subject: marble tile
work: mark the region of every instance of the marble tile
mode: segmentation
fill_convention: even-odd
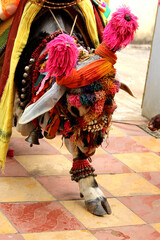
[[[113,154],[123,153],[146,152],[149,150],[145,148],[145,147],[129,137],[112,137],[108,139],[107,138],[107,143],[104,139],[104,142],[102,144],[102,148],[106,151]]]
[[[151,151],[156,152],[160,152],[160,139],[157,139],[151,136],[136,136],[131,138],[133,138],[133,139],[144,146]]]
[[[9,157],[7,157],[5,165],[5,169],[4,174],[0,171],[0,176],[28,176],[28,174],[26,170],[13,158]]]
[[[96,236],[95,238],[89,231],[85,230],[76,230],[74,231],[69,231],[57,232],[53,232],[37,233],[23,234],[24,239],[27,240],[63,240],[76,240],[74,239],[81,240],[96,240]]]
[[[155,224],[151,224],[154,229],[156,229],[156,232],[157,230],[160,234],[160,223],[153,223]]]
[[[72,164],[65,156],[58,154],[60,155],[29,155],[15,156],[15,158],[32,176],[40,176],[59,175],[69,175],[69,172],[72,166]]]
[[[49,144],[43,139],[40,139],[40,145],[34,145],[31,148],[29,143],[25,141],[25,138],[17,138],[12,137],[10,140],[10,148],[14,150],[14,152],[15,156],[22,155],[34,155],[39,154],[37,155],[54,154],[59,154],[59,151],[55,148]]]
[[[87,211],[85,207],[84,201],[65,201],[61,202],[65,207],[65,208],[73,214],[85,227],[89,229],[94,228],[100,228],[117,226],[134,225],[144,224],[144,221],[142,220],[129,209],[126,207],[116,199],[114,198],[109,198],[108,201],[110,205],[112,210],[112,214],[110,215],[104,215],[103,217],[99,217],[92,214]]]
[[[0,240],[23,240],[25,239],[21,236],[23,235],[17,234],[1,234],[0,236]]]
[[[125,197],[119,198],[122,203],[124,204],[140,217],[146,222],[149,223],[159,223],[160,221],[160,195],[151,195],[149,196],[141,196],[129,197]]]
[[[27,137],[22,136],[21,133],[16,130],[16,127],[12,127],[12,137],[16,137],[25,138]]]
[[[70,200],[81,199],[80,197],[80,193],[78,183],[74,182],[76,181],[71,181],[71,177],[69,176],[49,176],[45,177],[41,177],[37,179],[45,188],[46,189],[58,200]],[[100,185],[100,188],[103,192],[106,197],[112,197],[112,195],[103,188]]]
[[[120,160],[122,162],[132,169],[137,172],[149,172],[160,171],[160,156],[159,156],[154,153],[150,152],[146,152],[144,153],[138,153],[120,154],[115,154],[114,156]]]
[[[3,234],[15,233],[17,232],[16,230],[11,224],[6,217],[1,211],[0,214],[0,235]]]
[[[74,216],[63,207],[60,203],[56,202],[39,202],[37,203],[1,203],[0,206],[3,211],[5,214],[17,229],[19,232],[23,233],[27,233],[51,231],[77,230],[85,228],[76,220]]]
[[[62,154],[70,154],[70,153],[65,146],[64,142],[62,140],[62,136],[57,136],[53,139],[49,140],[50,139],[45,139],[46,141],[47,142],[56,149]]]
[[[142,176],[146,179],[151,183],[159,188],[160,188],[160,172],[149,172],[147,173],[141,173],[141,177]]]
[[[132,172],[132,170],[116,159],[113,155],[107,153],[105,154],[96,154],[93,156],[92,157],[92,163],[91,163],[94,168],[96,173],[128,173]]]
[[[31,177],[0,177],[0,202],[10,202],[29,201],[50,201],[54,200],[53,196],[44,188],[42,187],[40,183],[33,178]]]
[[[97,154],[106,154],[106,152],[102,147],[98,147],[96,150],[95,156]]]
[[[121,131],[123,132],[121,133],[124,133],[129,136],[148,136],[148,134],[137,126],[135,125],[138,124],[144,124],[142,123],[138,123],[134,122],[134,121],[128,124],[125,121],[125,124],[122,120],[122,123],[113,123],[115,127],[116,127]]]
[[[139,225],[135,226],[130,226],[116,227],[100,229],[91,231],[98,240],[138,240],[144,240],[142,239],[149,240],[160,240],[160,233],[159,233],[149,225]]]
[[[112,124],[111,128],[109,132],[109,137],[123,137],[127,135],[119,129],[121,128],[118,128],[114,125],[116,124]]]
[[[108,174],[102,175],[98,175],[97,178],[98,183],[108,191],[114,196],[128,196],[143,195],[160,194],[160,189],[159,189],[137,174],[135,173],[125,173],[123,174],[116,174],[112,175]]]
[[[80,194],[78,185],[79,184],[74,181],[71,181],[71,177],[69,176],[50,176],[46,177],[41,177],[37,179],[45,188],[46,189],[58,200],[67,200],[76,199],[80,199]]]

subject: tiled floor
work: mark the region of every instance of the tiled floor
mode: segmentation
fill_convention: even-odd
[[[54,239],[75,240],[75,239],[86,240],[160,240],[160,140],[152,137],[136,126],[134,120],[131,125],[119,123],[114,123],[109,137],[97,151],[93,159],[92,165],[95,167],[98,174],[97,180],[106,197],[107,197],[112,209],[112,215],[101,217],[94,216],[86,211],[83,200],[79,196],[78,184],[70,180],[69,171],[72,165],[71,156],[62,144],[61,137],[58,137],[52,141],[41,140],[41,145],[30,148],[28,143],[13,129],[13,134],[11,139],[10,148],[15,149],[15,158],[7,158],[5,175],[0,174],[0,240],[50,240]]]

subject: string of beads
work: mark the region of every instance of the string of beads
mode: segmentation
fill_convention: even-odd
[[[71,2],[67,3],[58,3],[52,2],[45,0],[40,0],[42,1],[36,0],[30,0],[31,2],[35,4],[44,8],[53,9],[64,9],[72,6],[77,4],[78,1],[82,1],[80,0],[75,0]],[[45,4],[50,4],[48,5],[47,5]],[[52,6],[48,6],[50,5],[51,5]]]

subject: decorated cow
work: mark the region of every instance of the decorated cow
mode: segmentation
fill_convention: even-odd
[[[65,15],[58,11],[52,11],[48,4],[48,1],[31,1],[25,7],[22,12],[26,11],[26,15],[22,14],[20,23],[17,27],[17,32],[16,39],[14,43],[11,57],[9,76],[1,100],[1,104],[6,112],[6,120],[4,117],[4,126],[10,126],[12,119],[16,128],[23,136],[27,136],[26,140],[30,145],[39,144],[39,139],[44,137],[48,139],[52,139],[58,135],[62,135],[66,146],[73,157],[73,165],[70,171],[71,179],[78,182],[81,196],[85,199],[86,208],[92,213],[99,216],[112,213],[110,207],[95,179],[95,170],[91,164],[91,157],[102,143],[110,128],[112,115],[116,107],[114,96],[121,88],[132,95],[131,91],[123,84],[119,82],[116,76],[116,70],[114,66],[117,60],[116,51],[126,46],[133,40],[133,36],[138,26],[137,19],[127,7],[120,8],[113,14],[111,19],[107,25],[103,30],[100,45],[96,40],[94,43],[95,49],[87,48],[87,32],[85,37],[85,34],[77,28],[79,16],[76,3],[86,4],[91,1],[81,0],[83,1],[70,1],[67,3],[54,3],[55,9],[64,7],[73,9],[68,12],[73,11],[75,16],[73,25],[67,20]],[[7,140],[0,144],[2,147],[3,159],[6,152]],[[28,31],[28,36],[24,35],[23,30]],[[5,96],[7,86],[9,94]],[[34,8],[29,13],[27,8]],[[1,157],[2,166],[4,166],[4,161]],[[101,7],[105,8],[106,5],[102,4]],[[13,118],[11,114],[14,107]],[[47,16],[50,12],[51,19]],[[7,85],[10,82],[12,88]],[[8,102],[7,108],[5,100]],[[8,131],[8,139],[10,134]],[[42,9],[38,11],[37,8]]]

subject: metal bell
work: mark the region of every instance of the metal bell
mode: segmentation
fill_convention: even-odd
[[[38,138],[39,140],[40,136],[41,131],[40,133],[41,130],[36,128],[36,129],[33,130],[30,134],[25,140],[26,141],[30,143],[30,147],[34,146],[33,145],[33,144],[38,145],[40,145]]]
[[[42,139],[44,137],[42,133],[42,130],[40,129],[38,129],[39,133],[38,132],[39,136],[39,139]]]

